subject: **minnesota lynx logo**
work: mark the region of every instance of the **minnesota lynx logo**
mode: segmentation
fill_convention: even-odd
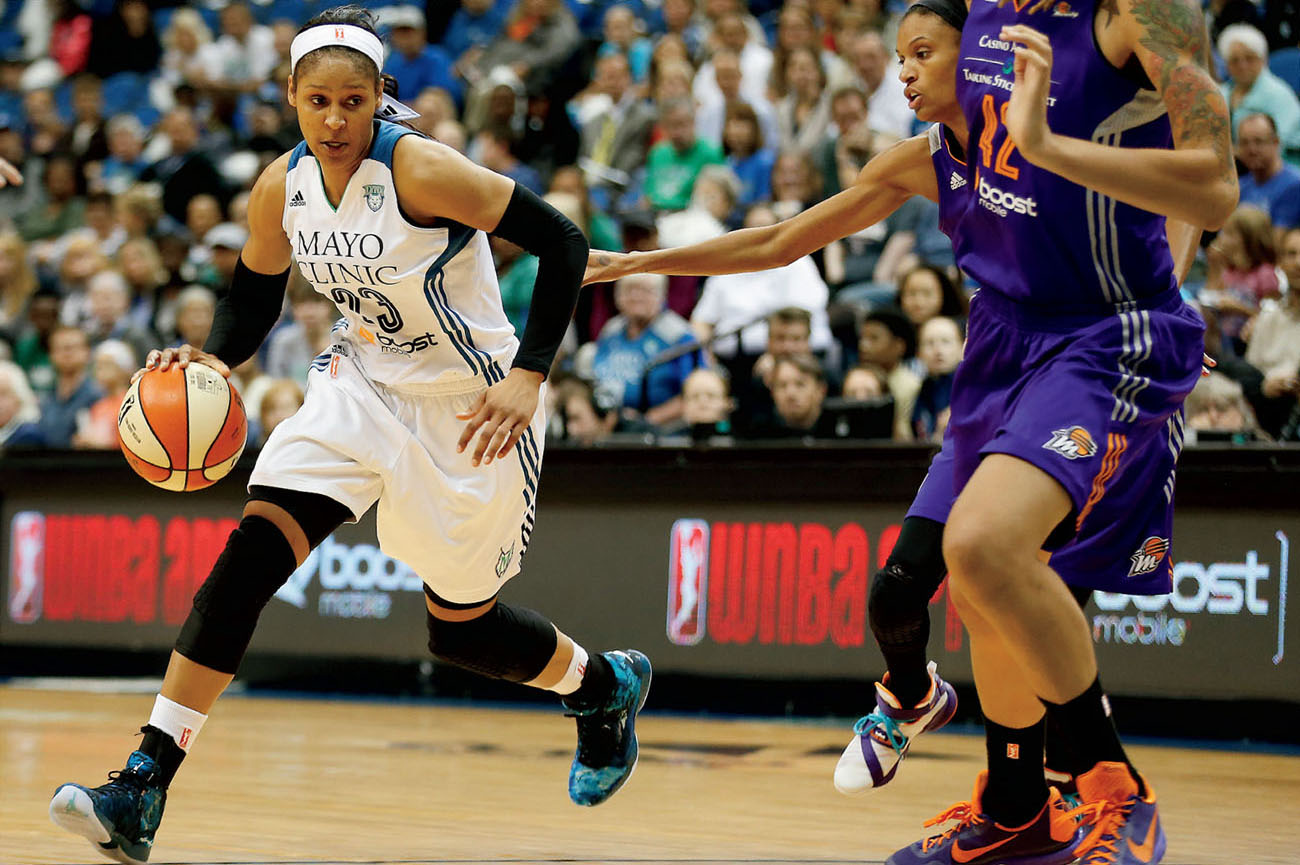
[[[1077,425],[1072,427],[1055,430],[1043,447],[1053,451],[1068,459],[1072,460],[1091,457],[1098,451],[1096,443],[1086,429]]]
[[[378,212],[383,205],[385,194],[385,189],[383,185],[365,185],[363,188],[367,204],[373,212]]]
[[[1169,548],[1169,540],[1153,536],[1146,539],[1141,546],[1131,557],[1131,566],[1127,576],[1132,577],[1154,572],[1164,558]]]
[[[501,549],[495,568],[495,572],[499,579],[503,578],[509,566],[514,554],[514,545],[513,541],[508,549]]]

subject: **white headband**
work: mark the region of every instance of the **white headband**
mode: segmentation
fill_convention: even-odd
[[[383,46],[378,37],[362,28],[356,26],[343,24],[321,24],[300,33],[293,39],[290,50],[292,70],[296,71],[297,65],[306,54],[324,47],[337,46],[349,48],[359,52],[373,61],[377,69],[382,70],[384,58]]]

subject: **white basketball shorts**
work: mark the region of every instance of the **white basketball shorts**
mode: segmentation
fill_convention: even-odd
[[[459,392],[430,394],[389,389],[368,379],[351,357],[336,353],[310,370],[305,402],[298,412],[277,426],[261,451],[248,484],[324,494],[349,508],[357,520],[377,501],[377,535],[382,551],[410,566],[438,596],[450,602],[470,604],[489,599],[518,571],[533,528],[545,430],[545,385],[529,429],[508,455],[489,464],[472,465],[473,442],[461,454],[455,449],[465,424],[455,416],[473,406],[486,387],[475,381]]]

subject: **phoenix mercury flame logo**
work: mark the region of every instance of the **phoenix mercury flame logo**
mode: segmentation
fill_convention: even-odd
[[[1081,426],[1075,425],[1070,427],[1054,430],[1048,440],[1042,447],[1053,451],[1070,460],[1092,457],[1097,451],[1097,444],[1088,431]]]

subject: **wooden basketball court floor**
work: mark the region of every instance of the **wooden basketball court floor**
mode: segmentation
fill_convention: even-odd
[[[918,741],[904,770],[889,787],[866,798],[845,799],[830,785],[833,766],[850,732],[847,725],[643,715],[639,725],[642,761],[625,788],[600,808],[581,809],[568,802],[565,783],[573,746],[572,721],[550,711],[446,703],[232,697],[222,699],[173,786],[150,863],[223,863],[227,865],[431,865],[437,863],[607,863],[646,865],[698,863],[880,863],[895,849],[922,836],[921,822],[968,795],[984,751],[979,736],[934,734]],[[49,795],[64,780],[95,785],[121,764],[152,704],[152,694],[58,692],[0,685],[0,863],[107,863],[83,840],[56,829],[45,814]],[[1156,786],[1169,839],[1169,865],[1256,865],[1300,862],[1300,757],[1163,747],[1133,747],[1131,753]]]

